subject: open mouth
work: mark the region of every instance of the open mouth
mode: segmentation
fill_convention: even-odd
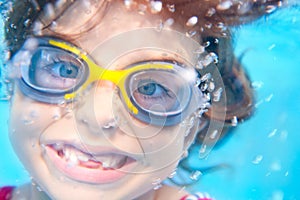
[[[113,182],[120,179],[127,174],[128,174],[137,161],[132,158],[118,153],[108,153],[96,154],[79,149],[71,145],[63,144],[59,145],[55,144],[46,145],[46,153],[57,169],[64,173],[68,177],[74,180],[82,182],[98,184]]]

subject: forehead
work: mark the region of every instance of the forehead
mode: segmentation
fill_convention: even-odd
[[[175,23],[162,26],[162,22],[166,17],[159,4],[151,5],[148,1],[148,4],[134,4],[130,1],[113,1],[109,2],[105,1],[88,1],[78,0],[71,5],[61,14],[53,20],[51,25],[41,31],[36,31],[35,34],[58,36],[75,44],[91,54],[97,63],[106,66],[110,62],[127,52],[132,52],[133,50],[152,47],[153,48],[175,52],[181,56],[191,60],[192,52],[199,47],[198,42],[186,36],[186,30]],[[126,55],[131,58],[131,62],[140,61],[139,58],[144,58],[149,55],[151,57],[146,59],[150,60],[154,53],[149,54],[150,51],[134,51],[140,54],[136,54]],[[53,8],[46,9],[42,18],[45,21],[49,20]]]

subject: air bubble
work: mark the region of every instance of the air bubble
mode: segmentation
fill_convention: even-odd
[[[176,175],[177,171],[177,169],[174,169],[172,173],[168,176],[168,178],[172,178]]]
[[[138,7],[138,13],[142,15],[144,15],[147,9],[147,6],[144,4],[139,4]]]
[[[197,31],[193,30],[188,31],[186,32],[186,36],[191,38],[192,37],[196,35],[197,33]]]
[[[194,53],[197,54],[203,54],[201,53],[205,52],[205,47],[203,46],[201,46],[195,50]]]
[[[261,81],[255,81],[251,83],[251,86],[255,89],[260,89],[263,85],[264,83]]]
[[[202,92],[203,90],[203,92],[206,91],[208,89],[208,85],[209,84],[206,83],[202,84],[200,88]]]
[[[124,0],[124,4],[127,9],[130,9],[132,6],[134,2],[133,0]]]
[[[209,136],[209,138],[212,140],[214,140],[218,137],[219,133],[218,135],[218,130],[214,130]]]
[[[161,12],[162,8],[162,2],[160,1],[151,1],[150,4],[151,8],[151,12],[155,14],[156,13],[157,13]]]
[[[205,153],[207,149],[207,145],[202,145],[199,151],[199,157],[202,157],[202,153],[203,155]]]
[[[253,159],[252,163],[254,164],[258,164],[263,160],[263,156],[262,155],[258,155]]]
[[[218,88],[213,94],[214,98],[213,97],[213,101],[217,102],[220,101],[220,100],[223,90],[222,88]]]
[[[162,31],[164,27],[164,23],[160,20],[158,25],[156,29],[159,33],[160,32]]]
[[[185,25],[190,27],[196,25],[198,22],[198,17],[197,16],[194,16],[190,17],[186,23],[187,24]]]
[[[52,118],[52,119],[56,121],[60,119],[61,117],[61,115],[59,114],[54,114]]]
[[[175,5],[173,4],[169,5],[171,4],[168,4],[167,7],[169,11],[173,13],[174,11],[175,13],[176,8],[175,10]]]
[[[265,12],[269,14],[270,13],[274,12],[277,8],[277,6],[271,5],[270,5],[266,7]]]
[[[270,138],[274,136],[277,132],[277,129],[274,129],[273,131],[268,134],[268,138]]]
[[[154,185],[153,189],[156,190],[160,189],[162,186],[162,180],[159,178],[155,179],[152,183],[153,187]]]
[[[238,124],[238,120],[237,116],[234,116],[231,120],[231,125],[233,126],[237,126]]]
[[[265,102],[270,102],[273,97],[273,94],[270,94],[269,96],[265,98]]]
[[[218,9],[216,10],[221,10],[221,11],[229,9],[233,4],[232,5],[232,1],[227,0],[229,1],[224,1],[218,4],[216,8]]]
[[[27,27],[29,27],[31,22],[31,20],[30,19],[26,19],[24,22],[24,26]]]
[[[202,83],[203,82],[208,81],[211,77],[211,73],[208,73],[204,74],[201,78]]]
[[[23,119],[23,124],[26,125],[30,125],[34,123],[34,121],[30,119]]]
[[[165,26],[172,26],[174,23],[175,22],[173,18],[169,18],[165,21],[164,25],[165,23]]]
[[[211,92],[215,89],[215,85],[214,82],[209,82],[208,91]]]
[[[216,10],[213,8],[209,8],[206,14],[207,17],[210,17],[216,13]]]
[[[52,4],[51,3],[47,3],[45,6],[45,9],[44,7],[46,17],[50,19],[54,19],[55,17],[55,10]]]
[[[205,26],[207,29],[211,29],[212,25],[212,23],[206,23]]]
[[[218,57],[215,53],[211,52],[209,54],[205,56],[203,60],[200,60],[201,64],[205,67],[206,67],[212,63],[217,63],[218,61]]]
[[[192,179],[194,181],[200,180],[199,179],[202,174],[202,172],[198,170],[195,171],[191,173],[193,174],[190,175],[190,179]]]

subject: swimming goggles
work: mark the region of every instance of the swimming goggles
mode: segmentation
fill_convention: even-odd
[[[56,39],[44,37],[36,38],[30,38],[34,44],[34,48],[28,48],[24,47],[19,51],[24,51],[26,55],[26,62],[21,63],[21,77],[19,81],[19,85],[24,94],[37,101],[53,104],[58,104],[63,101],[71,102],[93,83],[100,80],[106,80],[110,81],[116,85],[118,89],[120,98],[127,109],[134,117],[144,122],[156,125],[172,126],[179,123],[191,113],[190,106],[194,112],[196,107],[201,107],[199,102],[203,95],[195,84],[199,75],[193,67],[184,65],[174,61],[145,61],[132,64],[121,70],[113,70],[104,68],[98,65],[83,51],[77,47],[64,41]],[[152,121],[153,117],[158,120]]]

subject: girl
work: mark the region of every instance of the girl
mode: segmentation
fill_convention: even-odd
[[[238,1],[183,1],[169,0],[165,1],[119,0],[110,1],[102,0],[29,0],[11,2],[6,18],[5,37],[11,57],[7,65],[7,72],[12,88],[10,128],[10,139],[16,153],[32,177],[31,183],[16,188],[6,187],[1,190],[0,194],[7,199],[150,199],[210,199],[199,195],[190,195],[182,190],[160,184],[173,173],[192,143],[197,139],[203,143],[202,156],[206,155],[220,137],[230,128],[251,115],[253,111],[253,97],[248,78],[234,57],[231,43],[230,26],[236,25],[250,21],[281,5],[281,0],[255,1],[250,0]]]

